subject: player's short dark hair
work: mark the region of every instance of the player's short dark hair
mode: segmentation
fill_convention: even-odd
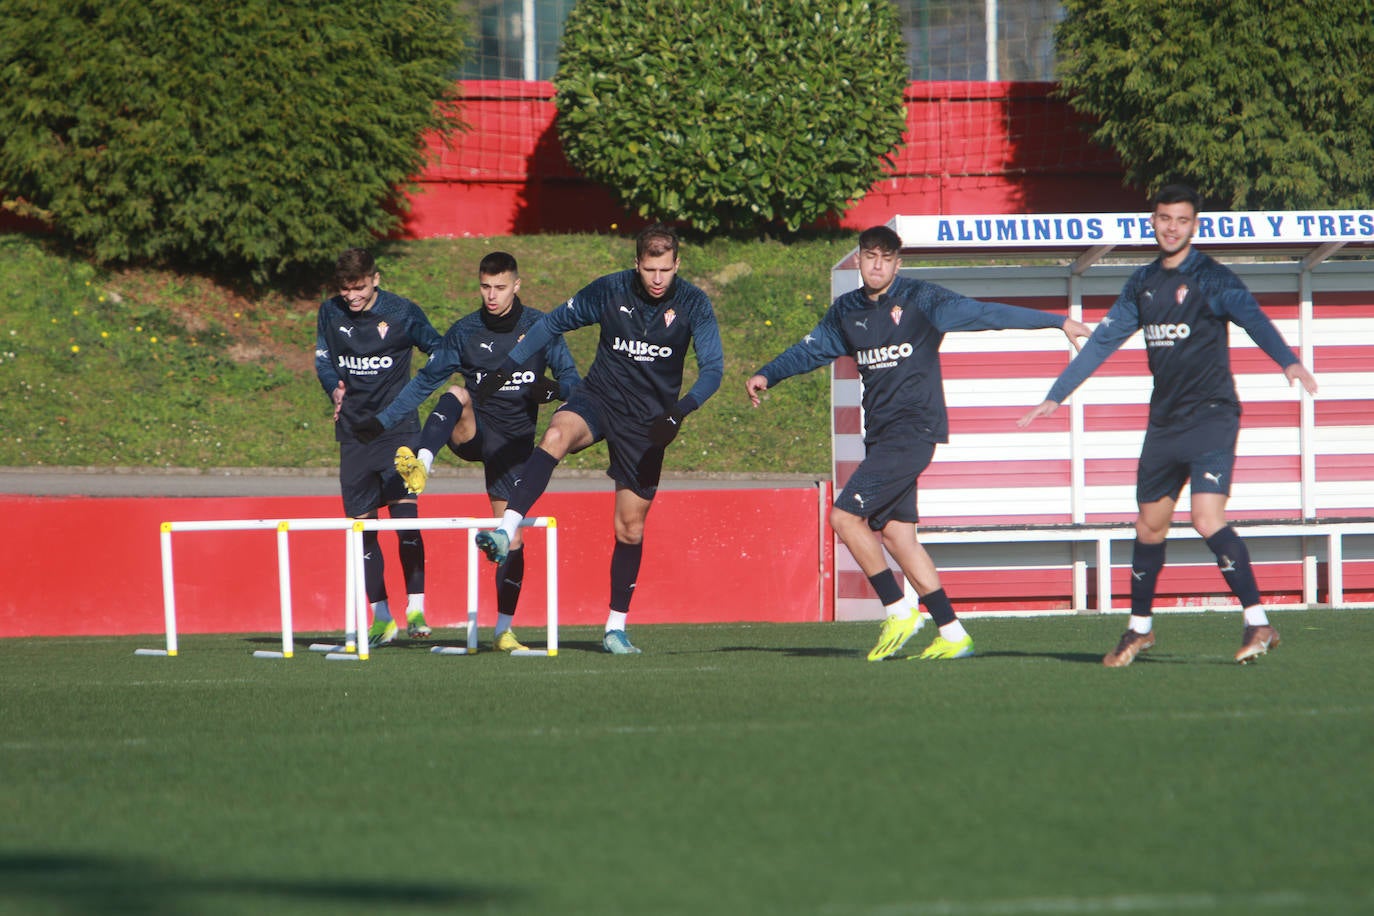
[[[479,264],[479,276],[494,276],[506,273],[510,273],[518,276],[518,265],[515,257],[508,252],[500,251],[495,251],[489,253],[482,258]]]
[[[369,250],[362,248],[351,248],[344,251],[336,261],[334,273],[335,285],[341,286],[351,282],[370,277],[377,273],[377,265],[374,257]]]
[[[1189,203],[1196,212],[1201,209],[1201,198],[1197,191],[1190,186],[1178,182],[1165,185],[1158,190],[1151,201],[1151,210],[1162,204]]]
[[[876,249],[888,254],[900,253],[902,246],[902,242],[897,232],[886,225],[872,226],[864,231],[859,236],[858,244],[860,251]]]
[[[656,257],[670,252],[676,260],[679,255],[679,238],[675,229],[661,222],[656,222],[642,229],[636,236],[636,261],[642,260],[646,257]]]

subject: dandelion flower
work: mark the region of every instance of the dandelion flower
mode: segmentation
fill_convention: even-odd
[[[79,353],[80,349],[79,345],[72,345],[70,349],[73,354]]]

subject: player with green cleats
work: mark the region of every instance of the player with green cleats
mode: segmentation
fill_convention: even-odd
[[[949,660],[966,658],[974,656],[975,652],[971,635],[967,635],[962,639],[951,641],[942,636],[938,636],[919,656],[912,656],[923,660]]]
[[[371,649],[389,645],[396,639],[398,627],[394,619],[376,620],[370,627],[368,633],[368,644]]]
[[[887,616],[882,625],[878,641],[866,658],[870,661],[879,661],[890,657],[900,650],[915,633],[920,630],[924,622],[923,616],[913,608],[907,615],[893,614]]]
[[[407,618],[407,637],[413,639],[422,639],[429,638],[433,632],[426,622],[423,610],[416,609],[408,611]]]

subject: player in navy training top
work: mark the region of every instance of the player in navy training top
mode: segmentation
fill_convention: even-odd
[[[411,353],[415,347],[429,354],[440,344],[440,337],[417,304],[379,287],[380,276],[371,252],[358,248],[346,250],[336,261],[335,281],[339,294],[323,302],[318,311],[315,355],[316,375],[334,407],[335,437],[340,447],[340,478],[345,514],[353,518],[376,518],[380,505],[387,504],[391,518],[415,518],[418,514],[417,500],[408,494],[392,463],[395,449],[419,430],[418,418],[413,410],[385,434],[374,416],[397,396],[410,380]],[[365,589],[375,617],[368,636],[372,645],[390,644],[398,631],[388,603],[378,532],[363,532]],[[424,547],[419,530],[397,531],[400,559],[409,595],[406,618],[408,635],[416,639],[431,635],[424,618]]]
[[[1235,459],[1241,409],[1230,367],[1228,324],[1237,323],[1292,381],[1314,394],[1318,385],[1233,271],[1192,247],[1200,198],[1193,189],[1178,184],[1163,187],[1153,202],[1152,224],[1161,256],[1132,273],[1119,296],[1080,353],[1052,385],[1046,400],[1020,418],[1019,427],[1051,413],[1139,328],[1144,332],[1149,367],[1154,379],[1147,428],[1138,467],[1136,537],[1133,546],[1130,625],[1114,650],[1103,657],[1104,666],[1123,667],[1154,645],[1152,606],[1156,583],[1165,562],[1165,541],[1183,485],[1191,480],[1191,522],[1215,556],[1226,583],[1242,605],[1245,625],[1237,662],[1246,663],[1280,644],[1279,636],[1267,620],[1246,546],[1224,517]]]
[[[473,410],[470,391],[486,373],[497,369],[543,313],[520,302],[518,264],[512,254],[497,251],[483,256],[477,271],[483,306],[454,323],[426,364],[378,418],[387,427],[406,417],[456,372],[462,376],[467,387],[453,385],[441,396],[426,421],[414,451],[409,444],[395,449],[395,466],[412,494],[423,492],[436,454],[446,445],[462,460],[483,462],[486,489],[494,516],[500,517],[534,445],[539,404],[566,398],[580,378],[563,336],[555,337],[519,365],[506,385]],[[525,562],[522,540],[517,529],[505,561],[496,567],[497,619],[493,644],[498,651],[526,650],[511,628],[522,586]],[[552,369],[555,379],[545,377],[545,368]]]
[[[683,419],[702,405],[720,386],[724,362],[718,326],[710,300],[701,290],[677,276],[680,264],[678,237],[671,227],[655,223],[637,234],[635,268],[597,278],[533,326],[504,362],[500,370],[485,377],[474,392],[479,405],[507,380],[518,364],[558,334],[594,324],[600,325],[597,352],[585,378],[553,418],[509,502],[500,528],[477,535],[477,542],[490,559],[500,562],[518,525],[547,486],[553,470],[562,458],[604,439],[608,445],[610,464],[607,473],[616,484],[614,531],[615,542],[610,565],[610,602],[602,648],[613,654],[638,654],[626,633],[626,619],[641,563],[644,525],[659,483],[666,448],[679,432]],[[679,397],[688,347],[695,349],[699,377],[686,395]]]
[[[922,625],[922,616],[912,607],[882,554],[884,548],[895,559],[941,632],[920,658],[955,659],[974,655],[972,638],[961,625],[941,584],[935,564],[917,538],[916,480],[932,459],[936,445],[948,441],[948,422],[938,350],[947,331],[1061,328],[1073,345],[1090,331],[1078,321],[1027,308],[972,299],[935,284],[899,276],[901,240],[893,229],[881,225],[865,230],[858,238],[861,287],[836,298],[812,332],[762,368],[746,382],[746,392],[756,408],[763,392],[787,378],[819,368],[846,354],[856,359],[863,385],[866,454],[833,505],[829,523],[853,555],[887,610],[878,641],[867,657],[874,662],[893,656]],[[872,534],[881,531],[881,544]]]

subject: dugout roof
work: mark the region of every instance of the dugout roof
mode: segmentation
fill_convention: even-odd
[[[1065,295],[1072,301],[1080,295],[1116,292],[1132,268],[1157,256],[1149,212],[1016,214],[896,215],[887,222],[903,239],[904,272],[940,282],[957,279],[959,290],[976,297]],[[1374,290],[1374,210],[1200,212],[1195,247],[1232,266],[1255,292],[1294,290],[1311,285],[1328,290]],[[832,297],[857,286],[857,247],[832,269]]]
[[[1108,256],[1154,256],[1155,248],[1149,213],[1053,213],[1049,214],[896,215],[888,223],[903,239],[903,256],[918,260],[1020,257],[1039,259],[1071,258],[1073,271],[1079,274]],[[1195,245],[1213,255],[1226,260],[1242,257],[1297,260],[1309,269],[1329,259],[1344,256],[1367,257],[1374,253],[1374,210],[1248,211],[1199,213]],[[856,251],[836,267],[852,267]]]

